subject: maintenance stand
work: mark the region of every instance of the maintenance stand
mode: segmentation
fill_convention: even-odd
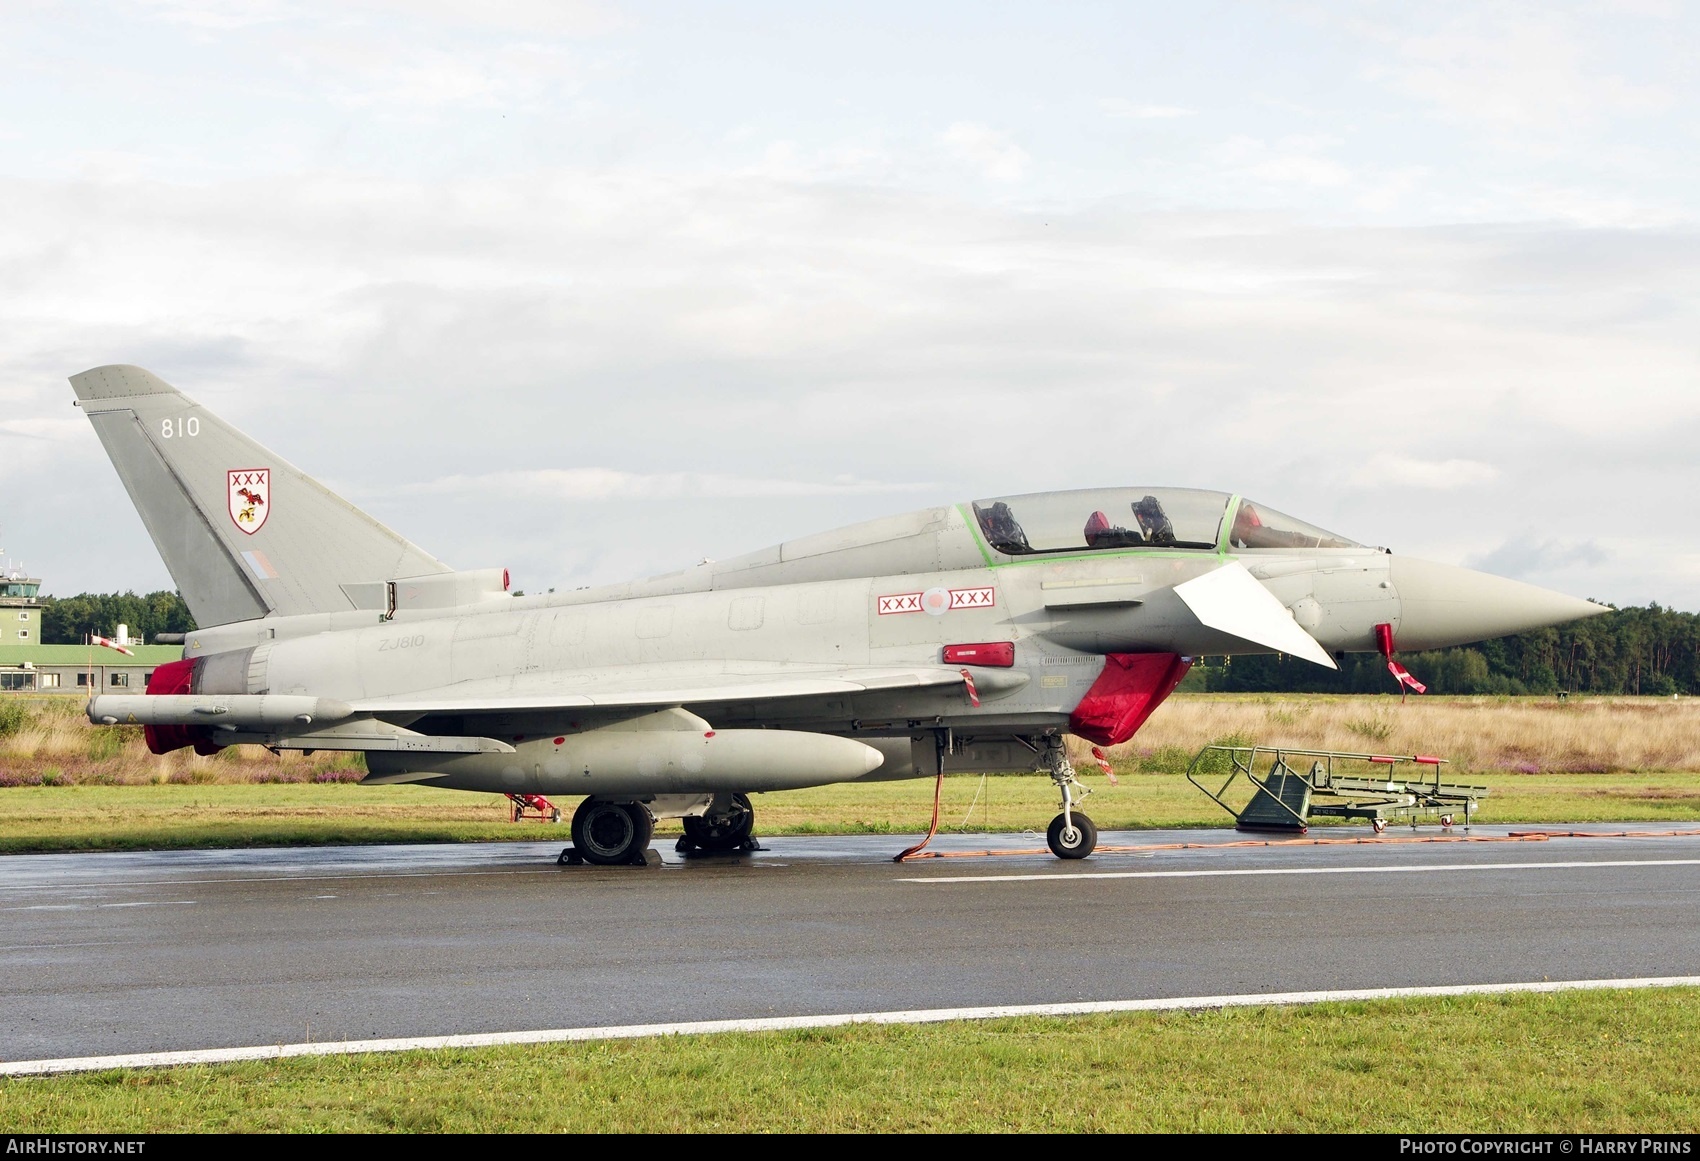
[[[1489,787],[1441,782],[1443,759],[1425,755],[1378,755],[1259,746],[1205,746],[1188,766],[1187,777],[1192,783],[1236,818],[1237,830],[1306,833],[1312,816],[1368,820],[1378,834],[1392,821],[1409,821],[1413,828],[1426,817],[1448,829],[1461,818],[1465,829]],[[1218,776],[1227,777],[1212,789]]]

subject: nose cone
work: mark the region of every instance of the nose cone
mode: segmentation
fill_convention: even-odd
[[[1431,649],[1475,642],[1573,621],[1611,611],[1608,607],[1502,577],[1418,559],[1393,556],[1390,577],[1400,600],[1401,613],[1396,642],[1401,650]]]

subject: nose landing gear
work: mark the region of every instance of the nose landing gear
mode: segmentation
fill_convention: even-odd
[[[1059,789],[1062,801],[1062,811],[1050,824],[1047,831],[1047,844],[1054,855],[1063,859],[1081,859],[1090,855],[1096,847],[1097,832],[1092,820],[1075,807],[1091,790],[1079,782],[1069,761],[1061,738],[1053,736],[1047,739],[1043,762]]]

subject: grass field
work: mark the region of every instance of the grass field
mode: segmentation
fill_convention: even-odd
[[[1441,755],[1451,762],[1454,772],[1585,773],[1651,770],[1700,772],[1700,699],[1637,697],[1428,697],[1243,694],[1189,694],[1170,698],[1132,741],[1111,753],[1148,764],[1170,764],[1219,738],[1232,735],[1261,744],[1341,751]]]
[[[0,1081],[0,1130],[12,1132],[279,1131],[896,1131],[1554,1132],[1695,1133],[1700,1125],[1700,989],[1651,989],[1388,1001],[1317,1006],[880,1027],[322,1058]]]
[[[1182,694],[1165,704],[1133,742],[1110,751],[1122,784],[1113,788],[1094,772],[1085,776],[1094,793],[1084,807],[1102,829],[1220,826],[1230,817],[1187,783],[1181,773],[1200,746],[1225,739],[1358,751],[1436,752],[1455,760],[1446,775],[1490,786],[1479,822],[1700,822],[1700,701],[1623,698],[1571,699],[1418,698]],[[235,748],[215,757],[147,754],[136,730],[95,729],[80,717],[76,698],[0,702],[11,717],[0,721],[0,852],[359,842],[512,840],[564,836],[564,828],[508,823],[505,799],[415,786],[361,787],[358,755],[272,755],[256,747]],[[910,833],[925,828],[932,808],[930,781],[835,786],[757,796],[758,833]],[[1042,830],[1055,812],[1054,789],[1037,775],[947,778],[941,820],[944,830]]]
[[[568,839],[566,825],[511,824],[502,797],[412,786],[368,787],[343,783],[23,787],[0,790],[0,853],[64,850],[300,845],[338,843]],[[1483,775],[1492,789],[1476,819],[1481,822],[1547,823],[1621,821],[1700,822],[1700,773],[1593,775]],[[926,828],[931,812],[931,781],[836,786],[755,796],[759,834],[856,833],[912,833]],[[1103,830],[1231,825],[1230,817],[1178,775],[1129,773],[1116,788],[1094,774],[1085,809]],[[944,782],[941,831],[1041,831],[1056,812],[1055,790],[1044,776],[952,777]],[[657,827],[662,839],[679,831],[673,821]]]

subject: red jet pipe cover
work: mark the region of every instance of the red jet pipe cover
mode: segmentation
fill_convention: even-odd
[[[162,755],[181,748],[206,744],[210,736],[210,726],[146,725],[143,731],[150,753]],[[145,692],[149,695],[184,695],[191,694],[195,659],[186,658],[156,667],[149,679]]]

